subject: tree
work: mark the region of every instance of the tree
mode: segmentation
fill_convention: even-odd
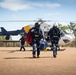
[[[62,30],[67,33],[67,30],[70,28],[67,26],[62,26],[62,24],[58,24],[58,27]]]
[[[72,45],[76,47],[76,23],[71,23],[71,21],[69,26],[68,24],[69,29],[71,30],[69,31],[72,31],[75,37],[75,41],[73,41]]]
[[[69,26],[68,24],[68,26],[71,32],[72,30],[74,35],[76,38],[76,23],[71,23],[71,21]]]

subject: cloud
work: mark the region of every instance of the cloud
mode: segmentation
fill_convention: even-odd
[[[38,7],[47,7],[51,8],[54,7],[60,7],[61,5],[57,3],[52,3],[54,4],[50,3],[46,2],[48,3],[43,2],[45,3],[31,3],[31,5],[35,7],[35,6]]]
[[[47,5],[46,3],[46,6],[51,7],[60,7],[61,5],[57,3],[52,4],[48,3]]]
[[[60,7],[61,5],[57,3],[52,3],[54,4],[50,3],[46,2],[48,3],[45,2],[40,3],[38,2],[28,2],[27,0],[23,1],[25,0],[2,0],[4,1],[0,2],[0,7],[8,9],[14,11],[21,10],[25,9],[23,10],[31,9],[37,7],[50,7],[48,8],[56,7]]]
[[[48,16],[59,15],[62,13],[58,12],[52,12],[50,13],[44,14],[44,16]]]
[[[22,3],[22,0],[5,0],[2,2],[0,2],[0,7],[4,8],[15,11],[25,9],[27,9],[32,8],[27,4]]]

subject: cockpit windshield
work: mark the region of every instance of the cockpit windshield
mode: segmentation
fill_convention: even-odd
[[[0,32],[2,32],[1,28],[0,27]]]
[[[60,30],[60,36],[63,37],[66,33],[64,31]]]

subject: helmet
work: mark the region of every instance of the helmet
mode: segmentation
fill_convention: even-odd
[[[55,23],[54,22],[53,27],[58,27],[58,25],[59,24]]]
[[[35,27],[40,27],[40,24],[39,23],[35,23]]]

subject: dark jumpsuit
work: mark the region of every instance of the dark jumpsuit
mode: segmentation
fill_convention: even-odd
[[[25,46],[24,48],[25,41],[23,36],[20,40],[21,41],[21,45],[20,52],[22,49],[23,48],[25,52]]]
[[[52,45],[51,44],[52,48],[55,43],[57,47],[58,45],[58,44],[60,37],[60,29],[56,27],[53,27],[53,29],[52,27],[48,33],[48,36],[50,36]],[[54,54],[57,55],[57,51],[55,51]]]
[[[39,50],[40,41],[43,37],[42,30],[39,28],[34,27],[29,31],[31,31],[33,39],[33,55],[35,55],[36,54],[36,50],[37,50],[37,56],[41,55],[40,54],[40,48]]]

